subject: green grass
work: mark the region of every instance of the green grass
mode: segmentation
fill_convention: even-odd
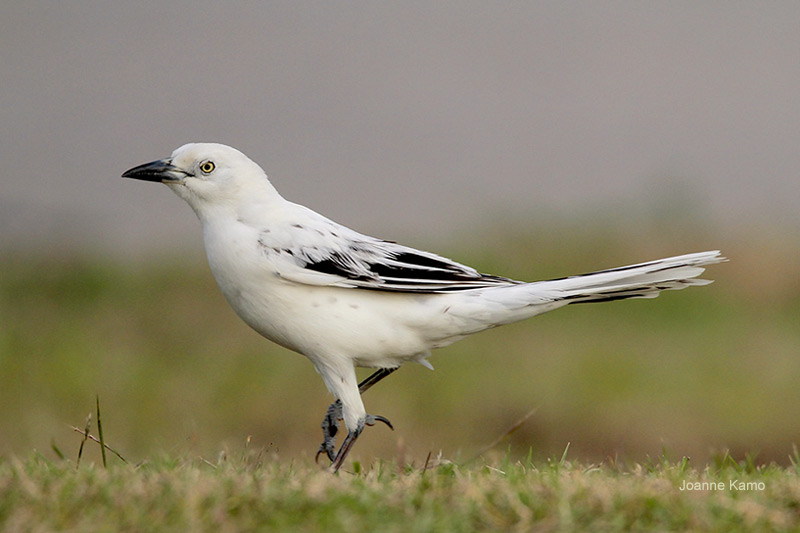
[[[33,456],[23,460],[14,458],[0,462],[0,529],[7,531],[390,531],[516,531],[587,530],[620,531],[641,530],[778,531],[800,526],[800,490],[797,467],[757,466],[722,456],[718,465],[697,470],[684,461],[672,463],[664,459],[624,467],[614,464],[590,465],[569,460],[545,461],[499,459],[491,463],[462,466],[447,462],[423,468],[398,467],[395,463],[380,461],[366,467],[354,463],[356,473],[341,472],[336,477],[306,461],[283,461],[251,451],[214,463],[162,457],[136,467],[118,464],[106,469]],[[721,483],[721,489],[681,491],[685,483]],[[738,487],[749,483],[749,491],[731,487],[731,481]]]

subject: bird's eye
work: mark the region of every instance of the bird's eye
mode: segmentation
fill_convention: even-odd
[[[215,165],[211,160],[203,162],[200,166],[200,170],[205,174],[209,174],[215,169]]]

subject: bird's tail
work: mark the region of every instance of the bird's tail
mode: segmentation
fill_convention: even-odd
[[[627,266],[609,269],[581,275],[529,284],[539,292],[551,295],[553,299],[568,304],[575,303],[611,301],[632,298],[655,298],[664,290],[682,289],[694,285],[706,285],[713,281],[696,278],[705,270],[705,266],[725,261],[718,251],[709,251],[678,256]]]
[[[473,298],[462,298],[459,306],[454,306],[451,312],[463,319],[462,332],[473,333],[485,328],[519,321],[572,303],[601,302],[635,298],[654,298],[665,290],[682,289],[689,286],[708,284],[712,281],[696,278],[705,270],[705,266],[725,261],[718,250],[689,254],[553,280],[534,282],[476,291]]]

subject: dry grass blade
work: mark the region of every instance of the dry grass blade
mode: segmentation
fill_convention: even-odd
[[[432,453],[432,451],[429,451],[426,458],[424,466],[422,471],[423,475],[428,470]]]
[[[73,430],[74,429],[85,436],[84,437],[81,442],[78,453],[76,464],[76,469],[80,464],[82,454],[84,447],[86,441],[89,436],[89,432],[91,424],[91,412],[87,417],[85,427],[83,431],[73,426]]]
[[[535,414],[538,408],[533,408],[493,441],[474,456],[466,461],[465,464],[466,464],[475,460],[496,446],[506,438],[516,431],[529,419]]]
[[[98,438],[88,433],[88,425],[86,429],[81,429],[72,425],[71,428],[76,432],[82,434],[84,438],[81,444],[81,452],[83,447],[83,443],[88,439],[93,441],[99,444],[109,451],[115,455],[123,462],[127,464],[127,460],[118,452],[111,447],[106,444],[102,443]],[[79,453],[79,461],[80,459],[80,451]]]

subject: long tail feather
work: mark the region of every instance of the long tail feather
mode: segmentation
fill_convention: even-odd
[[[453,299],[448,307],[448,314],[459,318],[457,330],[441,341],[442,346],[466,335],[489,328],[518,321],[574,303],[603,302],[634,298],[654,298],[664,291],[708,284],[712,281],[696,278],[705,271],[705,266],[726,261],[718,250],[684,255],[553,280],[525,283],[451,295]]]
[[[718,251],[710,251],[667,258],[639,264],[616,268],[565,278],[534,283],[536,288],[548,293],[556,300],[563,300],[567,303],[600,302],[631,298],[655,298],[661,291],[680,289],[690,286],[708,284],[712,281],[696,278],[705,270],[705,266],[725,261]]]

